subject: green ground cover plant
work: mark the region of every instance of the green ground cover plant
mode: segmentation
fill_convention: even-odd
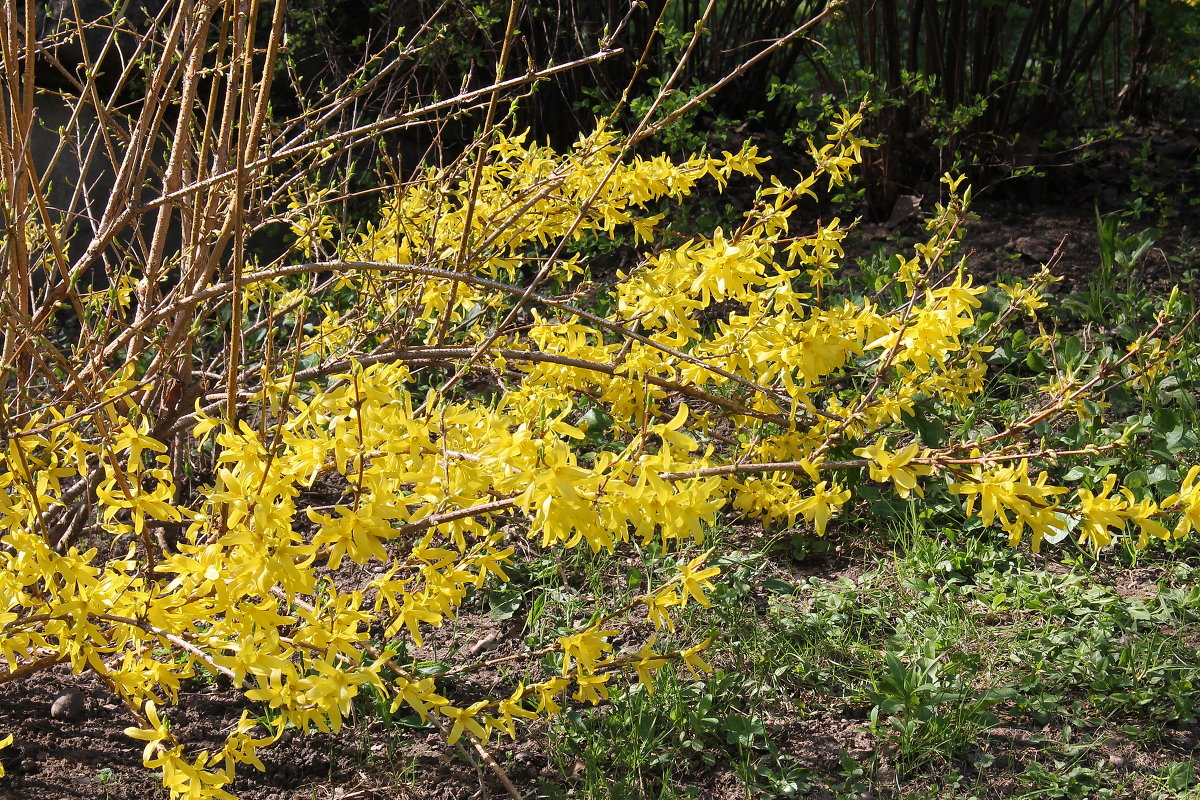
[[[434,726],[517,795],[487,745],[563,715],[579,724],[556,746],[582,761],[585,785],[600,781],[606,742],[623,736],[628,795],[667,790],[672,769],[716,761],[716,742],[745,786],[786,795],[802,792],[817,776],[771,736],[771,720],[804,685],[843,692],[899,782],[994,728],[998,706],[1073,721],[1120,713],[1179,714],[1193,703],[1188,668],[1166,639],[1110,639],[1141,624],[1189,624],[1183,600],[1138,609],[1074,578],[1026,580],[1022,545],[1075,543],[1081,561],[1116,551],[1132,562],[1150,545],[1175,553],[1200,526],[1200,466],[1191,466],[1196,302],[1184,292],[1127,308],[1112,329],[1069,336],[1046,311],[1053,275],[977,286],[957,250],[972,195],[962,177],[947,175],[923,241],[864,276],[842,266],[848,222],[804,220],[801,204],[846,185],[867,151],[859,112],[842,110],[831,130],[805,144],[811,167],[790,181],[762,179],[757,147],[669,159],[636,150],[705,98],[665,106],[678,69],[627,134],[601,119],[567,149],[541,145],[502,119],[505,95],[565,67],[531,68],[510,79],[502,52],[493,84],[349,131],[324,131],[326,116],[353,103],[353,89],[283,126],[268,115],[271,63],[282,41],[282,10],[228,3],[169,8],[137,68],[162,100],[119,115],[86,83],[67,98],[107,119],[130,149],[116,174],[119,193],[98,218],[48,204],[50,177],[4,148],[4,265],[0,490],[0,653],[12,682],[59,664],[96,674],[128,710],[132,736],[172,797],[228,798],[235,775],[290,730],[337,732],[360,706],[398,726]],[[478,139],[450,164],[424,166],[388,192],[377,218],[356,229],[338,217],[338,190],[321,183],[327,163],[350,142],[475,105],[484,118]],[[834,586],[763,577],[763,554],[723,545],[730,515],[789,535],[793,553],[813,553],[833,527],[855,520],[889,520],[896,529],[898,578],[849,578]],[[197,679],[239,689],[248,706],[217,748],[196,752],[170,721],[181,690]],[[527,610],[522,637],[503,653],[433,659],[426,644],[478,606],[500,617]],[[34,117],[32,8],[21,39],[12,23],[2,46],[10,140],[20,143]],[[700,187],[720,192],[735,178],[760,183],[751,203],[728,227],[682,233],[667,216]],[[1105,779],[1067,748],[1062,769],[1026,771],[1038,791],[1085,792]],[[628,239],[637,257],[605,284],[582,278],[598,238]],[[993,630],[1011,645],[1005,652],[972,652],[979,624],[946,600],[1015,616]],[[255,259],[252,231],[285,227],[291,246],[271,260]],[[1029,638],[1028,613],[1072,617],[1053,641]],[[845,752],[841,790],[852,791],[881,767]],[[156,138],[169,145],[159,196],[144,195]],[[1008,551],[950,533],[951,526],[1004,532]],[[735,652],[713,645],[717,626],[751,629]],[[93,234],[80,254],[68,242],[80,224]],[[764,593],[769,629],[746,600]],[[485,690],[469,679],[487,670],[500,677]],[[503,53],[515,37],[513,3]],[[978,687],[987,669],[1006,679]]]
[[[1169,744],[1194,721],[1198,701],[1193,641],[1197,630],[1194,546],[1184,543],[1141,563],[1150,584],[1138,595],[1120,586],[1130,564],[1105,564],[1084,551],[1074,567],[1068,550],[1051,559],[1010,548],[975,531],[938,528],[915,516],[884,534],[868,538],[854,560],[866,569],[797,580],[785,562],[753,558],[744,589],[718,592],[706,620],[723,634],[710,653],[717,677],[698,684],[685,675],[663,671],[653,704],[637,689],[613,695],[611,713],[589,712],[576,721],[563,720],[556,746],[567,767],[578,759],[588,766],[574,790],[584,797],[702,797],[713,773],[736,776],[734,795],[762,797],[858,797],[863,791],[902,797],[1189,797],[1197,779],[1181,766],[1187,753]],[[761,722],[760,733],[741,750],[726,741],[738,729],[721,722],[731,713]],[[1154,769],[1124,763],[1161,749],[1166,754]],[[551,783],[541,788],[549,797],[567,796],[565,787]],[[645,755],[636,745],[662,741],[664,748]],[[611,774],[631,776],[629,784],[605,780]],[[673,711],[680,698],[693,715]]]

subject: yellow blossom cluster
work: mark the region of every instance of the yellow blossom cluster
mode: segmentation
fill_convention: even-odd
[[[756,147],[674,161],[633,155],[623,138],[603,126],[562,153],[502,134],[460,170],[430,170],[396,195],[370,230],[338,245],[346,260],[243,275],[245,304],[292,308],[292,357],[260,372],[241,409],[198,405],[179,450],[150,434],[156,419],[131,399],[139,388],[134,364],[111,378],[95,408],[5,406],[0,481],[0,652],[10,679],[58,662],[95,672],[128,706],[147,766],[159,770],[173,798],[225,798],[239,764],[263,767],[257,755],[286,729],[338,731],[364,688],[444,728],[450,741],[517,735],[517,722],[555,714],[566,700],[600,703],[619,674],[631,673],[653,692],[654,672],[673,660],[702,673],[704,643],[664,647],[687,603],[706,605],[716,572],[703,555],[685,559],[654,588],[537,647],[520,646],[503,658],[514,688],[500,698],[450,699],[441,677],[416,672],[410,654],[489,583],[504,582],[520,535],[537,547],[609,551],[633,540],[671,552],[703,542],[705,529],[728,507],[769,521],[805,519],[822,536],[864,482],[876,482],[907,499],[939,481],[987,525],[998,522],[1015,544],[1029,527],[1034,546],[1074,521],[1083,540],[1099,548],[1136,526],[1139,544],[1200,529],[1200,466],[1161,505],[1114,483],[1072,489],[1029,474],[1031,462],[1053,464],[1055,453],[1022,450],[1035,424],[1065,417],[1136,363],[1141,374],[1173,356],[1170,339],[1151,336],[1108,370],[1055,385],[1046,399],[1000,433],[926,445],[903,427],[924,403],[954,410],[982,396],[995,331],[979,325],[980,288],[953,258],[969,195],[952,178],[914,257],[898,260],[893,277],[904,298],[838,291],[845,224],[812,224],[800,211],[820,180],[840,186],[869,143],[856,136],[860,116],[846,112],[825,142],[809,144],[815,168],[792,183],[761,177]],[[227,680],[267,714],[237,720],[219,749],[191,755],[170,730],[170,710],[185,682],[203,674]],[[683,236],[668,224],[670,212],[700,183],[765,182],[737,228]],[[644,249],[608,288],[581,276],[595,242],[619,236]],[[309,254],[334,234],[331,220],[297,200],[293,223]],[[1039,289],[1004,287],[1015,308],[1034,318],[1044,303]],[[324,270],[338,278],[326,296],[309,296],[297,280]],[[169,453],[203,453],[209,466],[184,489],[187,468]],[[631,647],[613,642],[627,631],[642,638]]]

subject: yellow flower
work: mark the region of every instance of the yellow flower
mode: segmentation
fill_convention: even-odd
[[[548,715],[554,715],[563,708],[556,701],[557,695],[570,685],[570,679],[556,676],[544,682],[536,684],[532,687],[537,694],[539,701],[537,709],[537,713]]]
[[[1036,321],[1037,317],[1037,311],[1046,307],[1047,303],[1041,299],[1042,295],[1039,290],[1019,283],[1013,284],[998,283],[997,286],[1009,296],[1010,304],[1015,308],[1024,310],[1028,315],[1030,319]]]
[[[13,740],[13,735],[9,733],[9,735],[0,740],[0,749],[3,749],[11,745]],[[3,764],[0,762],[0,778],[5,775]]]
[[[648,693],[652,695],[654,690],[653,681],[653,671],[667,664],[667,660],[651,649],[655,641],[652,636],[637,653],[638,659],[635,663],[635,668],[638,674],[640,683],[646,687]]]
[[[576,680],[578,688],[573,696],[576,700],[589,702],[593,705],[597,705],[601,700],[608,699],[607,682],[611,676],[611,673],[588,675],[577,675]]]
[[[1200,484],[1197,484],[1197,478],[1200,474],[1200,465],[1193,465],[1188,472],[1178,493],[1172,495],[1164,500],[1162,504],[1163,508],[1172,508],[1179,507],[1182,511],[1182,515],[1174,531],[1174,535],[1178,538],[1187,534],[1189,530],[1200,532]]]
[[[1154,519],[1161,511],[1159,507],[1153,500],[1145,499],[1139,502],[1135,501],[1133,494],[1128,488],[1122,488],[1122,493],[1127,498],[1128,506],[1125,512],[1129,520],[1136,524],[1139,529],[1139,538],[1136,546],[1140,549],[1147,546],[1151,537],[1163,540],[1171,538],[1171,531]]]
[[[489,735],[489,729],[480,723],[475,717],[479,712],[488,705],[488,701],[479,701],[464,709],[448,705],[443,706],[438,709],[439,713],[453,720],[453,725],[447,740],[449,744],[454,745],[464,732],[469,732],[481,743],[486,743]]]
[[[827,523],[850,498],[851,493],[837,485],[829,486],[826,481],[820,481],[813,489],[813,494],[809,497],[803,499],[796,505],[796,509],[803,514],[806,520],[813,524],[819,536],[824,536]]]
[[[521,704],[526,692],[523,682],[519,684],[510,696],[498,703],[499,718],[488,717],[487,722],[490,728],[504,732],[515,740],[516,736],[514,717],[529,719],[537,718],[537,713],[526,708]]]
[[[1116,482],[1116,474],[1111,474],[1106,477],[1097,493],[1082,488],[1078,492],[1082,521],[1079,539],[1080,544],[1091,542],[1096,551],[1110,544],[1113,538],[1108,529],[1124,530],[1126,522],[1125,515],[1127,503],[1119,497],[1110,496]]]
[[[685,665],[694,677],[700,678],[701,674],[706,674],[712,671],[712,667],[698,654],[708,647],[711,642],[712,636],[702,642],[689,648],[684,649],[680,651],[680,655]]]
[[[162,757],[159,753],[161,748],[169,742],[171,738],[165,721],[159,715],[153,701],[147,701],[145,708],[145,714],[149,727],[144,729],[135,727],[127,727],[124,732],[127,736],[147,742],[143,751],[143,765],[152,768],[162,765]]]
[[[894,453],[887,453],[885,436],[880,436],[875,445],[855,449],[854,453],[875,462],[869,466],[869,473],[872,480],[883,482],[893,481],[901,498],[908,498],[913,490],[923,497],[923,492],[917,482],[917,477],[931,474],[932,470],[928,465],[912,463],[921,450],[915,442]]]
[[[689,595],[699,604],[706,607],[712,606],[704,591],[715,588],[708,579],[720,574],[720,569],[716,567],[702,568],[708,557],[709,553],[704,553],[687,564],[678,566],[679,573],[676,578],[682,585],[681,598],[685,599]]]
[[[616,635],[618,630],[600,630],[593,627],[571,635],[560,637],[559,643],[563,653],[562,675],[566,676],[571,668],[573,660],[576,664],[578,673],[582,675],[590,674],[605,652],[610,651],[613,646],[603,638]]]
[[[647,619],[655,624],[656,630],[661,630],[664,625],[671,631],[675,630],[674,623],[669,611],[671,607],[682,605],[683,601],[672,588],[660,592],[654,595],[646,597],[644,601],[647,607]]]
[[[1067,492],[1065,488],[1047,485],[1048,475],[1043,471],[1032,483],[1028,475],[1029,461],[1021,460],[1016,467],[990,465],[986,469],[980,465],[974,466],[967,480],[949,485],[951,493],[967,495],[965,509],[967,514],[974,514],[976,499],[980,504],[979,516],[984,525],[989,527],[997,517],[1002,527],[1008,532],[1010,545],[1015,546],[1019,542],[1025,526],[1029,525],[1033,532],[1032,546],[1037,550],[1044,535],[1058,533],[1064,527],[1053,512],[1055,505],[1054,496]]]

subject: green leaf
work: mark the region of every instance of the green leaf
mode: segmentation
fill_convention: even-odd
[[[942,446],[947,441],[946,428],[943,422],[933,414],[932,410],[925,404],[921,403],[915,406],[913,414],[902,414],[902,423],[910,430],[918,434],[924,446],[933,448]]]
[[[764,581],[762,585],[765,590],[773,594],[784,595],[792,595],[795,591],[795,586],[788,582],[777,578],[771,578]]]
[[[1150,484],[1148,473],[1144,470],[1135,470],[1127,475],[1122,483],[1132,489],[1145,488]]]
[[[582,414],[578,422],[577,426],[590,436],[598,435],[609,429],[613,423],[612,419],[605,413],[597,407],[592,407]]]
[[[1074,366],[1081,362],[1084,350],[1081,342],[1076,336],[1071,336],[1064,339],[1058,349],[1059,361],[1066,366]]]
[[[1155,485],[1162,482],[1171,480],[1175,478],[1177,473],[1167,465],[1160,463],[1150,468],[1147,474],[1147,480],[1150,485]]]

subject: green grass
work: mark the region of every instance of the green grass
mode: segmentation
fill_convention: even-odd
[[[570,712],[554,723],[551,757],[568,778],[541,787],[548,797],[701,797],[713,774],[749,797],[893,795],[920,797],[1194,797],[1199,783],[1186,753],[1173,749],[1174,734],[1194,723],[1200,696],[1200,673],[1195,644],[1200,638],[1200,590],[1190,589],[1200,575],[1192,546],[1158,551],[1136,570],[1146,584],[1135,592],[1123,583],[1131,568],[1078,558],[1069,550],[1043,558],[1009,548],[989,532],[936,530],[917,523],[873,537],[868,551],[835,566],[826,576],[796,580],[792,573],[811,565],[747,554],[729,559],[726,587],[702,621],[722,630],[711,652],[718,671],[705,682],[664,669],[651,696],[640,686],[614,695],[609,705]],[[803,752],[793,735],[796,729],[826,731],[819,753]]]

